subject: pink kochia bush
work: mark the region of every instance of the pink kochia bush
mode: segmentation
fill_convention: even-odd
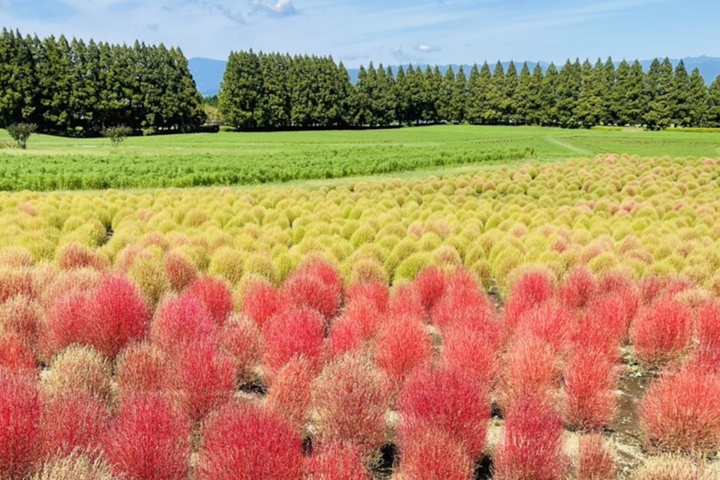
[[[76,448],[90,452],[98,450],[103,436],[107,431],[111,418],[111,413],[107,405],[88,393],[82,392],[72,392],[45,399],[40,425],[42,458],[48,459],[57,456],[66,456],[71,454]]]
[[[428,368],[416,372],[406,383],[398,402],[398,409],[401,416],[401,422],[398,434],[402,448],[410,448],[421,439],[428,428],[442,430],[462,445],[464,449],[473,460],[478,459],[483,452],[491,411],[489,388],[470,373],[456,368]]]
[[[287,298],[284,292],[278,289],[266,280],[260,279],[253,279],[246,284],[241,310],[242,314],[255,322],[259,327],[263,327],[268,320],[286,308],[288,304]]]
[[[407,377],[414,370],[430,363],[433,353],[431,340],[422,323],[412,318],[404,317],[388,318],[388,323],[381,329],[376,342],[375,361],[378,366],[385,371],[389,378],[397,385],[401,385]]]
[[[264,479],[285,480],[299,480],[303,479],[304,461],[301,439],[286,420],[281,415],[255,405],[247,404],[231,403],[222,408],[208,419],[204,429],[204,444],[200,454],[197,476],[198,480],[249,480]]]
[[[362,453],[359,448],[351,443],[332,443],[314,451],[312,456],[307,462],[307,472],[312,479],[327,480],[370,480],[371,477],[366,467]]]
[[[13,372],[29,371],[35,368],[35,358],[32,351],[26,345],[18,335],[11,333],[12,334],[0,335],[0,368],[4,368]]]
[[[646,446],[652,451],[675,453],[709,453],[717,451],[720,440],[720,381],[715,374],[705,372],[697,368],[690,366],[663,376],[653,382],[641,402],[638,409],[641,427],[645,438]]]
[[[219,278],[211,277],[203,277],[194,281],[182,294],[197,299],[201,301],[218,325],[221,326],[233,311],[233,298],[231,290],[226,281]]]
[[[523,274],[513,286],[505,305],[504,315],[506,324],[510,331],[514,330],[522,314],[532,309],[553,298],[555,286],[554,281],[547,273],[540,271],[530,271]]]
[[[485,321],[492,316],[489,310],[490,305],[486,296],[482,293],[475,277],[464,269],[456,269],[447,277],[443,294],[432,307],[430,314],[431,321],[442,329],[463,325],[469,327]]]
[[[30,377],[20,374],[12,374],[0,367],[0,478],[14,480],[24,478],[41,453],[39,447],[40,432],[39,425],[42,409],[39,395],[35,381]]]
[[[657,300],[639,313],[631,328],[631,339],[636,351],[637,356],[640,361],[651,366],[659,366],[671,361],[677,361],[685,352],[689,346],[693,331],[693,321],[691,309],[684,304],[667,297],[663,297]]]
[[[616,407],[616,380],[618,369],[614,362],[596,351],[584,349],[577,349],[570,355],[564,376],[564,397],[563,412],[566,424],[572,428],[582,430],[599,431],[611,421]]]
[[[233,364],[230,358],[222,354],[215,345],[210,341],[203,339],[184,349],[172,362],[173,368],[171,378],[172,386],[177,388],[182,394],[182,404],[187,415],[194,421],[200,420],[212,410],[230,400],[236,387],[236,376]]]
[[[517,401],[507,413],[502,437],[494,456],[494,480],[559,480],[564,478],[567,470],[567,461],[562,450],[563,423],[550,404],[538,398],[528,396]]]
[[[579,480],[612,480],[615,478],[616,468],[612,450],[605,442],[602,436],[598,434],[580,436],[579,443],[579,451],[575,469],[576,478]]]
[[[284,284],[284,290],[291,301],[299,307],[308,307],[318,311],[326,318],[331,318],[337,315],[343,296],[343,282],[336,268],[324,260],[318,257],[310,257],[298,266],[298,268],[289,275]]]
[[[186,416],[168,400],[159,395],[140,395],[123,401],[118,414],[104,440],[104,450],[106,459],[116,473],[134,480],[182,480],[187,477],[188,469],[190,424]]]
[[[137,286],[121,275],[105,274],[91,291],[73,291],[59,298],[49,310],[44,335],[45,356],[51,356],[73,343],[79,343],[91,346],[109,357],[114,358],[124,345],[131,341],[143,339],[148,330],[152,313],[149,304]]]
[[[401,459],[399,469],[400,478],[431,480],[471,480],[473,476],[473,459],[468,453],[464,445],[451,435],[444,431],[435,429],[431,426],[425,425],[415,431],[412,443],[400,445]]]
[[[557,356],[551,345],[545,341],[534,336],[521,336],[513,340],[505,356],[501,379],[502,394],[500,403],[503,408],[507,408],[517,401],[527,396],[544,399],[548,399],[552,397],[559,386],[560,375]]]
[[[150,336],[152,343],[158,347],[171,357],[175,357],[189,348],[197,341],[213,341],[217,339],[218,327],[210,313],[201,301],[195,298],[186,296],[168,298],[158,307],[151,327]]]
[[[271,374],[277,372],[295,356],[303,355],[313,366],[319,366],[322,352],[326,325],[324,318],[318,311],[308,308],[289,307],[272,317],[263,327],[262,331],[265,344],[265,363],[270,369]]]
[[[386,441],[387,428],[385,418],[392,399],[390,384],[386,376],[375,369],[369,361],[358,354],[342,356],[328,364],[312,383],[312,406],[317,416],[316,423],[318,430],[317,440],[320,446],[335,442],[350,441],[358,446],[364,455],[370,455],[377,451]]]
[[[581,309],[585,308],[598,292],[599,287],[599,283],[590,270],[583,266],[574,269],[568,274],[558,292],[558,296],[564,305],[571,309]]]

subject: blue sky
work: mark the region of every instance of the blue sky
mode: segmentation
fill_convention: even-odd
[[[506,60],[539,60],[561,62],[570,57],[645,59],[668,56],[676,58],[704,55],[720,57],[720,42],[717,31],[720,0],[372,0],[358,1],[336,0],[0,0],[0,26],[45,36],[52,34],[119,43],[139,40],[181,47],[188,58],[197,56],[225,59],[230,50],[256,50],[331,55],[351,67],[373,61],[377,64],[420,63],[443,64]]]

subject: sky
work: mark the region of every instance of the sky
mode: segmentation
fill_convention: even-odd
[[[60,35],[113,43],[132,43],[137,39],[149,44],[163,43],[167,46],[179,46],[188,58],[203,57],[225,60],[230,51],[248,50],[297,54],[331,55],[349,68],[370,62],[396,65],[401,63],[470,64],[502,60],[563,62],[569,58],[649,59],[657,57],[720,56],[717,26],[720,15],[720,0],[280,0],[0,0],[0,26],[39,36]]]

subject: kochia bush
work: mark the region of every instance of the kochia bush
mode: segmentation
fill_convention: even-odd
[[[12,374],[0,368],[0,477],[14,480],[24,478],[41,453],[38,447],[40,434],[39,425],[42,408],[39,394],[36,386],[32,378],[19,374]]]
[[[680,358],[689,346],[693,331],[692,311],[687,306],[668,297],[664,297],[657,300],[640,312],[631,328],[631,339],[636,351],[638,359],[645,364],[652,366],[658,366]]]
[[[646,445],[650,450],[671,453],[708,453],[716,451],[720,441],[720,382],[716,375],[704,372],[696,368],[689,367],[676,372],[667,374],[652,383],[638,408],[640,422]]]
[[[208,419],[203,432],[204,444],[200,454],[197,476],[198,480],[253,480],[263,478],[282,480],[303,480],[304,461],[301,439],[286,420],[278,414],[255,405],[248,404],[230,403]]]
[[[187,419],[169,400],[157,395],[140,395],[123,401],[118,414],[104,440],[104,450],[106,457],[116,474],[139,480],[151,479],[164,480],[184,480],[187,476],[190,451],[189,441],[190,425]]]
[[[561,418],[554,412],[552,406],[540,398],[530,396],[519,399],[507,413],[502,438],[494,456],[494,478],[498,480],[559,480],[565,477],[567,469],[567,460],[564,456],[562,448],[562,439],[563,427]]]

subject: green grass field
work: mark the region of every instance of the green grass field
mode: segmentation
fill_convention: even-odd
[[[592,157],[603,152],[644,156],[697,157],[720,157],[720,133],[644,132],[573,130],[527,127],[488,127],[448,125],[390,130],[197,134],[130,138],[115,151],[107,139],[73,139],[36,135],[30,138],[28,150],[0,149],[0,190],[75,190],[82,189],[179,187],[262,184],[425,171],[441,175],[461,167],[515,163],[529,161],[551,161],[573,158]],[[0,129],[0,141],[9,140],[6,132]]]

